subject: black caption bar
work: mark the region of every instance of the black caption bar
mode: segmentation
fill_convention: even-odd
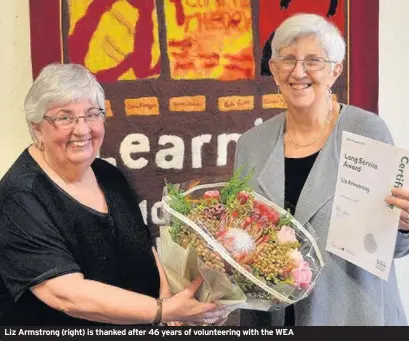
[[[405,327],[295,327],[291,328],[273,327],[185,327],[128,327],[116,326],[114,327],[2,327],[1,332],[0,341],[8,341],[31,340],[36,339],[59,340],[63,339],[78,340],[97,339],[113,337],[134,341],[136,336],[144,339],[176,337],[182,337],[203,336],[210,337],[214,336],[243,338],[266,337],[278,337],[287,336],[294,340],[298,339],[305,341],[305,338],[318,338],[334,336],[341,337],[407,337],[409,328]]]

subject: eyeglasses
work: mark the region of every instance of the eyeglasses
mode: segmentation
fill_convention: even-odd
[[[105,121],[105,113],[102,109],[98,109],[94,108],[89,110],[86,114],[81,116],[77,116],[73,114],[66,114],[53,117],[45,115],[43,117],[52,123],[57,126],[65,128],[72,128],[78,123],[80,118],[83,118],[85,122],[90,126],[97,124],[97,123]]]
[[[319,71],[324,69],[326,63],[336,63],[336,62],[325,59],[321,57],[308,57],[302,60],[299,60],[293,57],[287,56],[278,56],[273,59],[277,69],[284,70],[293,70],[298,62],[301,62],[303,66],[305,71]]]

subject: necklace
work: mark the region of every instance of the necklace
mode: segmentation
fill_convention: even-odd
[[[288,121],[287,124],[287,135],[291,143],[295,145],[295,146],[299,148],[304,148],[313,145],[320,140],[323,136],[326,130],[326,128],[330,120],[332,111],[328,111],[328,116],[325,123],[324,122],[324,126],[321,132],[317,138],[311,142],[303,145],[296,143],[292,138],[288,128]]]
[[[62,180],[62,184],[64,184],[68,183],[65,178],[60,175],[48,161],[46,157],[45,156],[44,151],[41,151],[40,153],[43,160],[46,165],[54,174],[52,177],[54,181],[60,183],[61,186],[60,180],[61,182]],[[51,177],[50,174],[49,176]],[[57,180],[59,181],[56,181]]]

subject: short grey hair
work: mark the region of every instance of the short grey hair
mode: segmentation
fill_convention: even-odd
[[[299,37],[309,35],[315,35],[320,41],[323,48],[327,53],[329,60],[336,62],[341,62],[344,60],[346,51],[346,43],[339,30],[336,26],[319,15],[311,14],[297,14],[286,19],[276,30],[271,44],[272,58],[278,56],[281,49],[290,46]]]
[[[24,107],[25,116],[29,127],[30,134],[34,142],[36,142],[36,137],[34,132],[33,125],[42,122],[47,111],[52,107],[58,105],[63,105],[83,99],[88,99],[98,108],[105,110],[105,101],[104,90],[88,69],[81,65],[77,64],[50,64],[42,69],[38,76],[33,83],[25,98]]]

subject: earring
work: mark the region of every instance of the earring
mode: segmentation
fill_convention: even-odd
[[[332,111],[333,107],[332,96],[332,91],[330,87],[328,87],[327,94],[328,95],[327,99],[329,107],[329,111]]]
[[[280,88],[277,84],[277,95],[280,95]]]

